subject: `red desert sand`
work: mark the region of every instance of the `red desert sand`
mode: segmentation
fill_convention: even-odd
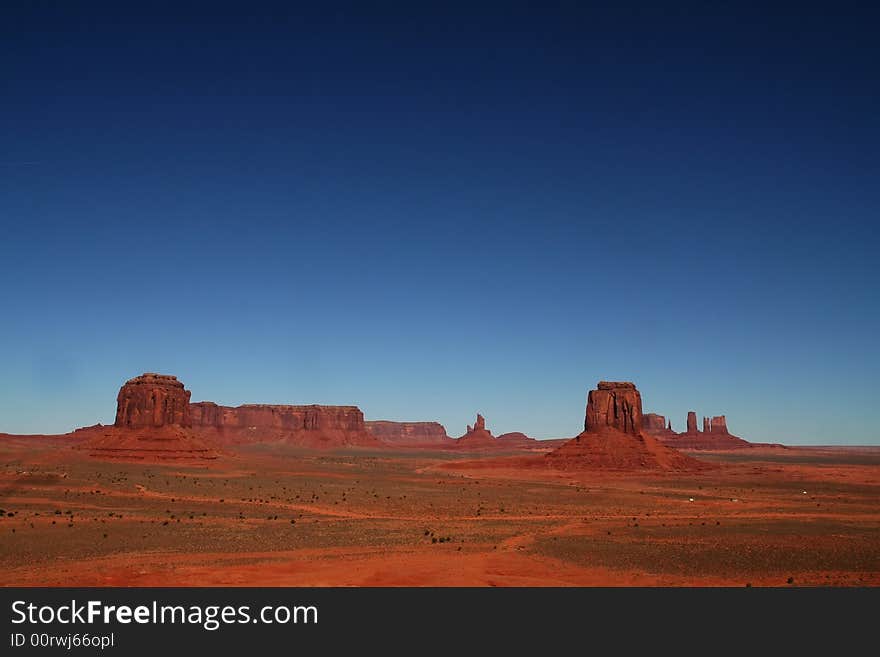
[[[698,432],[695,413],[684,434],[675,434],[665,417],[646,419],[637,387],[628,382],[601,382],[589,394],[583,432],[568,441],[535,441],[523,435],[492,437],[481,417],[457,443],[435,422],[367,422],[355,406],[218,406],[209,402],[189,403],[189,392],[174,377],[149,374],[128,381],[120,391],[114,427],[93,426],[60,436],[0,436],[0,584],[11,586],[630,586],[880,586],[880,448],[796,448],[753,444],[729,434],[724,416],[709,417]]]

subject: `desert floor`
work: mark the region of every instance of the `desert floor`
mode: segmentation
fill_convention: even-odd
[[[204,465],[98,461],[57,441],[32,439],[0,441],[0,585],[83,586],[680,586],[875,586],[880,585],[880,449],[756,449],[697,455],[719,467],[695,474],[562,472],[518,465],[524,458],[410,450],[311,452],[266,445],[227,450],[219,460]]]

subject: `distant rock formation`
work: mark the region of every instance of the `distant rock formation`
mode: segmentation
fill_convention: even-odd
[[[453,439],[449,437],[444,426],[436,422],[402,422],[379,420],[365,421],[365,429],[385,444],[417,447],[418,446],[444,446],[453,444]]]
[[[189,408],[190,393],[175,376],[150,373],[145,373],[126,382],[121,388],[117,397],[117,412],[114,427],[93,426],[82,430],[81,434],[89,437],[76,447],[97,458],[145,461],[186,461],[215,459],[218,453],[192,432]]]
[[[547,455],[548,462],[553,468],[625,471],[650,470],[698,470],[710,467],[665,445],[642,430],[643,423],[641,397],[634,384],[629,382],[602,382],[588,394],[584,431]]]
[[[482,415],[478,414],[474,426],[468,425],[466,433],[457,439],[455,446],[459,448],[479,449],[490,448],[495,448],[499,446],[496,439],[492,435],[490,431],[485,428],[485,420]]]
[[[190,393],[175,376],[150,373],[146,373],[129,380],[122,386],[118,394],[115,427],[134,429],[149,427],[175,426],[184,427],[191,426],[189,407]]]
[[[663,442],[678,449],[699,450],[717,450],[738,449],[757,446],[756,445],[730,433],[727,426],[726,416],[703,417],[703,431],[698,431],[696,427],[696,415],[695,411],[689,411],[687,418],[687,430],[683,433],[677,434],[673,432],[655,433],[654,435]]]
[[[357,406],[290,405],[248,404],[235,407],[220,406],[212,402],[198,402],[190,405],[190,410],[193,426],[209,426],[219,428],[246,429],[253,427],[291,431],[328,429],[332,430],[361,431],[365,430],[363,414]]]
[[[642,417],[643,424],[643,428],[646,432],[653,433],[661,432],[667,430],[667,424],[665,416],[654,413],[644,413]]]
[[[600,381],[596,390],[589,391],[585,421],[585,431],[598,431],[609,427],[628,434],[637,435],[642,431],[642,404],[640,394],[632,382],[614,382]]]
[[[123,385],[118,395],[115,431],[94,431],[95,436],[83,445],[96,455],[113,453],[113,457],[140,458],[152,455],[162,458],[178,458],[184,452],[203,452],[212,458],[217,455],[209,445],[283,441],[294,445],[313,448],[331,448],[349,446],[379,447],[384,444],[366,430],[362,412],[355,406],[293,405],[248,404],[236,407],[221,406],[212,402],[190,403],[191,394],[175,376],[147,373],[130,380]]]
[[[510,432],[500,435],[495,438],[496,443],[500,446],[511,448],[531,448],[540,447],[540,441],[530,437],[521,432]]]
[[[198,402],[189,405],[193,426],[199,433],[223,443],[283,442],[306,447],[381,446],[381,442],[371,433],[367,431],[362,411],[356,406],[299,405],[246,404],[235,407],[221,406],[211,402]]]
[[[643,432],[655,437],[675,435],[671,427],[671,421],[667,421],[665,416],[654,413],[644,413],[642,418]]]
[[[709,431],[713,433],[729,434],[726,422],[726,418],[724,415],[712,417],[709,422]]]

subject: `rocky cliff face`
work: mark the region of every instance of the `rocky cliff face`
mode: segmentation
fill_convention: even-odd
[[[642,404],[640,394],[632,382],[613,382],[599,381],[597,389],[589,391],[585,421],[585,431],[596,432],[609,428],[637,436],[642,430]]]
[[[436,422],[400,422],[379,420],[365,422],[365,429],[384,443],[395,445],[414,446],[428,445],[432,446],[452,444],[452,439],[447,434],[445,427],[441,424]]]
[[[650,433],[655,433],[665,431],[667,427],[667,424],[665,416],[654,413],[644,413],[642,417],[643,425],[644,430]]]
[[[711,433],[724,434],[729,434],[726,422],[726,418],[724,415],[712,417],[709,422],[709,429]]]
[[[698,432],[697,426],[696,413],[693,411],[689,411],[687,416],[686,427],[686,433],[690,434]]]
[[[88,438],[76,447],[97,458],[154,462],[161,461],[198,461],[216,459],[219,453],[193,433],[189,409],[190,393],[175,376],[150,373],[145,373],[126,382],[118,392],[116,420],[113,427],[94,426],[80,432]]]
[[[665,416],[654,413],[644,413],[642,418],[643,432],[656,437],[665,436],[670,436],[675,435],[672,429],[671,421],[668,421]]]
[[[367,431],[362,412],[355,406],[247,404],[235,407],[221,406],[211,402],[198,402],[190,405],[190,413],[193,426],[200,434],[223,443],[275,442],[282,441],[305,447],[378,446],[382,444],[375,436]]]
[[[129,380],[121,387],[117,397],[117,408],[115,426],[121,428],[137,429],[151,427],[173,426],[186,427],[191,426],[189,407],[190,393],[175,376],[150,373],[146,373]]]
[[[247,429],[252,427],[292,431],[303,430],[324,430],[363,431],[365,427],[362,411],[355,406],[289,405],[248,404],[235,407],[220,406],[212,402],[198,402],[190,405],[190,414],[193,426],[208,426],[218,428]]]
[[[552,467],[560,469],[611,470],[698,470],[706,466],[665,445],[642,430],[643,423],[641,397],[634,384],[629,382],[603,382],[588,394],[584,431],[547,455],[547,461]],[[656,416],[661,419],[656,423],[662,427],[662,416]]]

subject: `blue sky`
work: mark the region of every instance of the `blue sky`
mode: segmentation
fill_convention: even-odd
[[[494,432],[522,431],[538,437],[574,436],[582,425],[586,392],[600,379],[634,380],[647,410],[666,414],[681,429],[688,409],[703,415],[727,414],[731,431],[749,439],[795,443],[880,443],[876,427],[880,321],[878,254],[880,115],[876,13],[836,4],[834,14],[678,6],[675,10],[631,4],[596,10],[576,2],[543,9],[442,4],[433,8],[325,5],[320,10],[259,3],[235,11],[220,4],[135,7],[25,3],[0,10],[0,309],[0,432],[56,432],[113,418],[118,385],[145,370],[177,374],[197,399],[229,404],[253,402],[356,404],[372,419],[438,420],[458,436],[480,411]]]

